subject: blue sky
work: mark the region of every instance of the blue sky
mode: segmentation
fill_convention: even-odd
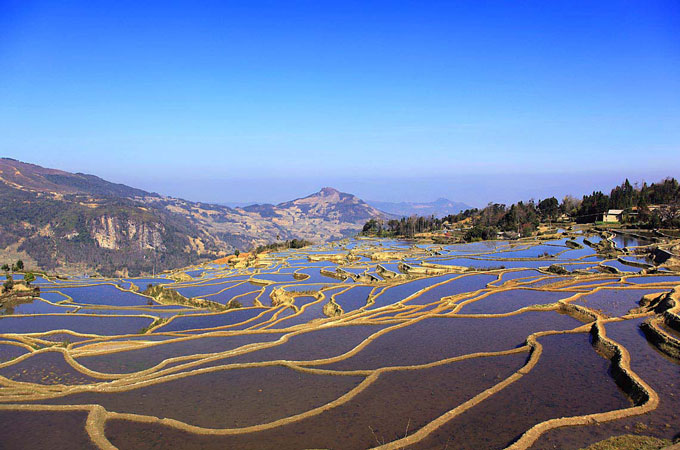
[[[371,1],[215,2],[59,1],[0,0],[0,154],[41,165],[96,174],[110,180],[195,200],[224,202],[283,201],[329,185],[371,200],[430,200],[442,196],[476,205],[492,201],[512,202],[524,198],[607,189],[624,178],[652,181],[680,172],[680,1],[543,1],[389,2]]]

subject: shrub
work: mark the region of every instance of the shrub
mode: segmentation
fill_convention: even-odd
[[[242,306],[242,305],[238,300],[232,299],[227,304],[227,308],[230,309],[241,308]]]
[[[36,277],[35,276],[32,272],[26,272],[24,276],[24,280],[27,286],[31,286],[30,285],[31,282],[35,281]]]
[[[7,278],[5,282],[3,284],[3,292],[8,292],[12,290],[14,286],[14,282],[13,278],[11,274],[7,274],[6,278]]]

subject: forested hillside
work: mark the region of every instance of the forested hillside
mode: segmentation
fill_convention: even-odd
[[[369,235],[402,236],[411,237],[418,233],[442,230],[447,224],[466,224],[465,240],[483,240],[496,238],[499,232],[507,232],[525,236],[535,232],[540,223],[558,220],[571,220],[581,223],[593,223],[602,220],[602,215],[610,209],[623,209],[621,221],[626,224],[642,228],[680,228],[680,186],[675,178],[668,178],[660,182],[633,187],[628,180],[611,190],[609,195],[598,191],[585,196],[580,200],[570,196],[564,197],[561,202],[552,197],[535,202],[531,200],[525,202],[521,201],[508,207],[504,204],[492,203],[482,209],[469,209],[458,214],[446,216],[442,218],[413,216],[399,220],[370,220],[364,225],[362,233]]]

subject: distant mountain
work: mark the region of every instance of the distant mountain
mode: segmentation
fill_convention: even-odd
[[[364,223],[371,218],[385,216],[383,212],[371,206],[362,200],[353,195],[340,192],[332,187],[324,187],[318,192],[309,196],[277,205],[277,210],[286,210],[292,212],[298,212],[308,218],[320,219],[337,221],[340,223]]]
[[[256,204],[256,202],[220,202],[217,204],[224,206],[230,207],[231,208],[244,207]]]
[[[401,202],[397,203],[374,201],[368,201],[368,204],[384,212],[402,217],[411,215],[443,217],[444,216],[458,213],[467,209],[473,208],[465,203],[458,202],[454,202],[444,198],[440,198],[432,202],[426,202],[422,203],[416,202]]]
[[[5,158],[0,161],[0,260],[22,258],[29,266],[47,269],[61,268],[75,271],[108,275],[127,272],[132,275],[183,266],[230,253],[237,248],[245,250],[257,245],[295,238],[321,242],[356,234],[368,219],[389,217],[354,196],[328,188],[306,197],[275,205],[252,205],[241,208],[231,208],[221,205],[187,201],[109,182],[95,176],[52,169]]]
[[[305,197],[275,205],[268,204],[252,205],[234,209],[256,223],[252,226],[262,227],[264,233],[266,226],[273,226],[278,228],[277,234],[283,239],[296,237],[318,242],[341,238],[355,235],[369,218],[386,218],[390,216],[372,207],[362,200],[350,194],[340,192],[330,187],[325,187],[318,192]],[[259,231],[253,231],[253,235],[258,235]]]

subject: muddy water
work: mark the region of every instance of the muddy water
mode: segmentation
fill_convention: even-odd
[[[311,291],[309,290],[318,291],[330,287],[333,283],[330,282],[322,284],[318,283],[312,284],[306,283],[302,283],[297,285],[286,285],[285,290],[290,292]]]
[[[454,252],[457,251],[467,253],[489,253],[494,251],[497,247],[501,247],[508,244],[507,242],[499,241],[486,241],[480,242],[466,244],[450,245],[443,247],[448,251]]]
[[[622,234],[617,234],[611,239],[616,245],[617,248],[631,247],[650,244],[652,242],[645,239],[640,239],[630,236]]]
[[[276,322],[285,323],[286,319],[291,317],[297,312],[294,308],[282,306],[277,309],[275,314],[266,322],[262,322],[245,329],[263,329],[272,327]]]
[[[0,329],[4,333],[33,333],[61,329],[66,329],[77,332],[88,334],[110,335],[135,333],[152,322],[151,318],[129,317],[101,317],[70,315],[37,315],[22,317],[6,317],[0,318]]]
[[[49,351],[35,354],[24,360],[9,367],[0,368],[0,376],[3,376],[14,381],[33,383],[43,385],[65,384],[71,385],[87,384],[102,381],[78,372],[65,361],[63,355],[59,352],[53,351]]]
[[[314,299],[314,302],[307,302],[303,305],[297,305],[300,307],[300,311],[295,315],[289,317],[273,327],[278,329],[285,328],[307,323],[315,319],[319,319],[327,317],[323,313],[323,306],[325,302]],[[296,305],[301,300],[301,296],[295,299]],[[311,296],[306,298],[311,299]]]
[[[23,347],[18,346],[9,344],[4,344],[0,344],[0,364],[11,360],[17,357],[29,352],[29,350]]]
[[[301,281],[303,283],[334,283],[338,281],[337,279],[320,274],[320,268],[313,268],[311,269],[307,269],[299,270],[298,273],[309,275],[309,278]],[[335,268],[327,267],[325,268],[334,271]],[[263,275],[260,277],[268,277]]]
[[[230,358],[222,363],[246,362],[276,360],[306,361],[337,356],[352,349],[367,337],[387,327],[379,325],[368,325],[364,326],[348,326],[323,329],[302,334],[291,337],[288,342],[275,347],[269,348]]]
[[[627,281],[638,284],[647,284],[652,283],[656,284],[659,283],[680,283],[680,277],[676,276],[653,276],[641,277],[635,276],[633,277],[628,277]]]
[[[530,427],[546,419],[614,410],[631,406],[629,399],[620,391],[608,374],[609,362],[598,355],[591,346],[587,334],[544,336],[540,341],[544,347],[543,354],[536,367],[521,379],[443,426],[424,441],[409,448],[416,449],[440,449],[448,444],[450,449],[501,449],[509,444]]]
[[[461,314],[500,314],[515,311],[527,306],[546,304],[555,302],[573,295],[573,293],[554,292],[546,291],[537,291],[522,289],[516,289],[491,294],[488,296],[465,305],[459,312]]]
[[[60,288],[61,292],[71,297],[74,303],[103,305],[130,306],[146,305],[149,299],[146,297],[130,292],[121,290],[111,285],[98,285],[73,288]]]
[[[469,359],[425,369],[417,365],[480,352],[522,348],[528,335],[539,330],[570,330],[582,323],[552,310],[492,318],[434,317],[434,311],[452,312],[450,305],[439,300],[450,295],[491,293],[488,297],[465,305],[459,313],[499,314],[564,298],[593,289],[592,283],[608,283],[612,289],[586,296],[582,304],[616,316],[635,306],[642,293],[668,290],[679,277],[643,277],[631,274],[628,284],[615,275],[602,275],[596,280],[570,274],[578,288],[563,288],[570,279],[557,276],[531,284],[545,275],[534,269],[555,262],[570,268],[586,268],[603,261],[589,249],[566,250],[566,238],[550,242],[494,242],[452,246],[422,245],[416,248],[412,242],[367,240],[279,253],[269,255],[265,267],[232,270],[212,265],[190,270],[201,278],[169,285],[188,295],[226,302],[240,293],[243,306],[253,305],[257,295],[265,307],[244,308],[216,314],[189,307],[147,305],[144,297],[117,289],[111,283],[129,287],[129,281],[76,279],[51,284],[52,289],[62,289],[86,306],[74,314],[40,315],[60,308],[40,301],[18,306],[15,310],[32,316],[0,318],[0,340],[14,342],[21,337],[6,333],[39,333],[63,328],[102,336],[95,339],[59,332],[33,345],[64,346],[63,340],[80,343],[68,347],[73,354],[96,342],[112,353],[77,357],[78,362],[97,371],[128,374],[125,384],[143,380],[133,372],[148,369],[169,358],[181,357],[204,372],[192,373],[183,361],[165,365],[180,377],[162,378],[160,384],[137,386],[134,390],[102,393],[68,391],[83,385],[116,386],[78,373],[56,350],[32,356],[23,362],[10,361],[0,375],[37,385],[37,392],[70,393],[62,397],[31,400],[46,403],[98,403],[112,410],[173,418],[191,424],[214,427],[240,427],[288,417],[328,403],[349,392],[372,371],[382,372],[375,382],[345,404],[276,429],[231,437],[199,436],[163,426],[111,421],[106,427],[108,435],[119,448],[320,448],[353,449],[367,448],[411,434],[435,418],[517,371],[529,353]],[[413,448],[501,448],[534,424],[555,416],[588,413],[627,406],[628,400],[618,391],[607,371],[609,362],[596,355],[584,334],[540,338],[546,349],[537,367],[518,381],[448,423]],[[610,434],[628,431],[671,437],[680,432],[677,401],[678,363],[665,359],[638,333],[638,321],[607,325],[607,329],[626,343],[641,374],[663,397],[660,409],[642,418],[576,429],[573,435],[550,434],[536,448],[579,448],[605,429]],[[319,268],[335,269],[336,264],[325,261],[309,263],[307,255],[346,253],[353,246],[364,254],[347,269],[353,273],[374,274],[378,263],[395,270],[399,260],[418,266],[424,259],[452,264],[464,262],[477,267],[518,267],[518,272],[475,273],[467,271],[421,278],[358,283],[321,276]],[[309,294],[295,299],[297,309],[269,306],[269,293],[285,285],[291,291],[327,289],[319,302]],[[349,287],[353,288],[335,298],[347,314],[329,319],[322,312],[331,295]],[[206,355],[233,350],[254,342],[262,345],[252,351],[211,361],[201,360]],[[280,360],[296,361],[303,367],[340,372],[316,374],[271,363]],[[27,351],[0,342],[0,358],[11,359]],[[140,334],[156,316],[171,320],[152,333]],[[227,370],[219,365],[262,363],[266,366]],[[375,250],[397,252],[384,262],[373,259]],[[242,282],[252,277],[276,282],[266,287]],[[120,351],[125,341],[157,345]],[[44,292],[46,299],[57,302],[66,298],[57,292]],[[355,352],[368,336],[390,330]],[[313,276],[307,280],[293,280],[293,270]],[[39,415],[48,427],[59,416]],[[212,329],[227,331],[229,336],[204,335]],[[81,313],[99,311],[110,317],[89,317]],[[498,287],[509,281],[514,290],[498,292]],[[110,316],[146,313],[149,318]],[[366,305],[370,293],[378,294],[375,304]],[[7,400],[17,389],[4,387]],[[324,358],[335,358],[335,362],[309,362]],[[361,369],[362,376],[342,372]],[[273,324],[273,333],[259,332]],[[558,256],[534,259],[546,253]],[[278,342],[286,330],[291,336]],[[183,336],[197,337],[191,340],[177,340]],[[548,292],[529,288],[549,287]],[[588,255],[578,262],[570,258]],[[61,446],[57,435],[54,448]]]
[[[619,281],[619,278],[609,278],[607,279],[597,279],[595,280],[576,283],[573,283],[568,286],[571,288],[584,288],[602,284],[608,284],[613,283]]]
[[[74,309],[74,305],[62,306],[57,306],[41,300],[36,299],[31,302],[18,304],[13,306],[7,305],[3,305],[0,309],[0,314],[4,315],[33,314],[58,313],[66,313]]]
[[[582,305],[594,310],[600,311],[608,316],[613,317],[621,316],[627,314],[630,309],[639,307],[638,301],[645,295],[651,293],[663,292],[663,289],[604,289],[581,297],[573,302],[573,303]]]
[[[270,308],[266,310],[261,314],[257,316],[254,320],[245,322],[241,324],[236,325],[229,329],[236,330],[243,330],[256,328],[261,325],[267,323],[271,322],[276,314],[279,313],[279,315],[284,314],[285,310],[292,311],[290,308],[286,308],[282,306],[277,306],[279,307]]]
[[[176,309],[172,310],[139,308],[137,309],[118,309],[96,308],[82,308],[76,309],[70,308],[71,311],[80,314],[114,315],[128,315],[126,316],[135,315],[150,315],[156,317],[160,317],[169,318],[179,314],[185,315],[190,314],[204,314],[209,312],[209,310],[188,309],[180,310]]]
[[[445,276],[434,277],[413,281],[387,288],[382,294],[375,298],[375,303],[368,309],[373,309],[392,304],[404,299],[420,290],[431,286],[437,283],[449,280],[456,277],[458,275],[443,275]]]
[[[206,449],[236,448],[241,449],[292,449],[317,448],[340,449],[365,449],[410,434],[435,418],[481,391],[504,379],[523,365],[526,359],[526,353],[503,357],[485,358],[463,361],[423,370],[384,374],[371,386],[349,402],[318,415],[274,430],[229,437],[211,437],[192,435],[162,427],[111,421],[106,428],[107,437],[121,449],[130,449],[151,444],[153,448]]]
[[[335,301],[343,310],[346,313],[353,311],[366,306],[368,297],[374,288],[370,286],[355,286],[348,291],[338,295],[335,297]]]
[[[198,315],[177,317],[170,322],[154,331],[161,332],[180,331],[187,330],[219,327],[237,324],[253,318],[264,312],[264,308],[251,308],[247,309],[237,309],[228,311],[224,313],[204,315]]]
[[[84,366],[95,371],[107,373],[128,373],[146,369],[152,367],[169,358],[198,354],[216,353],[231,350],[244,345],[261,342],[270,342],[280,338],[281,333],[264,333],[260,334],[251,334],[217,337],[194,338],[177,342],[169,342],[144,348],[92,356],[77,357],[78,362]]]
[[[576,249],[568,250],[560,255],[559,255],[558,259],[562,260],[575,259],[581,258],[585,256],[594,255],[595,251],[591,248],[587,246],[583,247],[585,248],[580,249]]]
[[[262,286],[258,286],[249,282],[245,282],[245,283],[235,286],[213,295],[206,295],[202,298],[212,301],[224,304],[228,303],[232,299],[237,296],[251,292],[261,291],[263,288]]]
[[[172,418],[202,427],[242,427],[269,422],[314,408],[334,400],[350,390],[362,381],[363,377],[318,375],[298,372],[284,367],[266,367],[228,370],[199,374],[125,392],[113,393],[82,393],[42,402],[53,404],[99,404],[111,411],[126,412]]]
[[[254,280],[266,280],[275,282],[280,283],[294,283],[298,281],[295,278],[292,273],[274,273],[262,272],[264,273],[255,274],[253,277]]]
[[[425,304],[441,300],[441,298],[466,292],[471,292],[486,288],[487,284],[497,279],[496,275],[469,275],[456,279],[452,279],[443,285],[435,287],[423,293],[419,296],[407,302],[408,305],[415,304]],[[439,282],[446,280],[447,278],[441,278]]]
[[[99,449],[91,441],[85,430],[87,412],[73,411],[12,411],[0,410],[0,448],[5,450],[48,449],[57,450],[71,450],[75,449],[92,450]]]
[[[502,274],[502,278],[500,282],[495,282],[494,285],[501,285],[506,282],[515,280],[518,283],[523,283],[533,281],[537,279],[546,276],[536,270],[517,270],[519,271],[507,272]]]
[[[552,312],[529,312],[520,315],[501,318],[472,319],[468,318],[437,318],[425,319],[407,327],[395,329],[377,338],[358,354],[346,360],[323,366],[323,368],[341,370],[372,369],[380,367],[428,363],[442,359],[473,353],[506,350],[523,345],[527,336],[538,331],[571,329],[582,324],[571,317]]]
[[[471,267],[481,269],[517,268],[536,268],[544,266],[548,266],[554,261],[550,260],[529,260],[515,261],[509,260],[487,259],[479,257],[473,258],[463,258],[441,259],[429,259],[426,261],[438,264]]]
[[[80,336],[65,332],[58,333],[52,333],[39,336],[40,339],[47,341],[58,343],[79,343],[77,342],[92,340],[92,337]]]
[[[163,278],[129,278],[122,280],[124,281],[132,283],[139,287],[142,290],[146,289],[149,284],[155,285],[160,284],[166,284],[171,283],[174,281],[169,279]]]
[[[236,286],[244,283],[243,281],[231,280],[215,280],[208,284],[201,284],[194,286],[179,287],[175,290],[187,298],[194,297],[200,297],[216,293],[226,289],[232,289]]]
[[[543,280],[526,283],[529,287],[535,288],[542,287],[558,283],[562,283],[573,279],[573,277],[563,276],[565,277],[549,277]]]
[[[565,246],[545,245],[538,245],[522,250],[512,250],[499,252],[493,255],[496,257],[504,259],[511,258],[539,258],[564,252],[569,250],[569,248]]]
[[[648,435],[668,439],[677,439],[680,435],[680,362],[668,358],[648,343],[638,325],[645,319],[634,319],[629,321],[607,324],[606,328],[608,336],[626,347],[631,352],[631,367],[639,375],[660,395],[660,403],[657,409],[648,414],[592,426],[571,427],[551,431],[539,439],[531,449],[579,448],[584,447],[613,435],[630,434]]]

